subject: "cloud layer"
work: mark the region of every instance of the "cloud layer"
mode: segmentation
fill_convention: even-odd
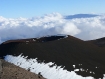
[[[98,38],[105,37],[105,15],[101,15],[87,18],[75,18],[69,19],[70,17],[69,15],[69,18],[64,18],[66,17],[58,13],[53,13],[51,14],[45,15],[42,17],[25,18],[19,18],[15,19],[11,18],[7,19],[9,18],[5,18],[1,16],[0,17],[0,43],[7,40],[14,39],[31,38],[35,37],[39,37],[48,35],[65,34],[75,36],[83,40],[89,40]]]

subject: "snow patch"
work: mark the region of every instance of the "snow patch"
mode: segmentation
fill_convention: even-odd
[[[79,70],[77,68],[76,70],[69,72],[71,71],[64,70],[66,69],[61,68],[61,66],[54,65],[53,67],[49,67],[55,63],[50,62],[48,63],[41,62],[43,63],[38,63],[37,58],[33,59],[27,59],[27,57],[22,56],[22,54],[18,56],[7,55],[5,56],[5,60],[18,66],[27,70],[31,70],[29,71],[36,73],[37,75],[40,71],[42,76],[43,74],[43,78],[44,77],[48,79],[93,79],[93,77],[89,76],[91,77],[83,77],[79,75],[78,75],[74,72]]]

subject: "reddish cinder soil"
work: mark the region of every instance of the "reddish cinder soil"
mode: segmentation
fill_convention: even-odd
[[[0,79],[44,79],[46,79],[42,77],[38,78],[40,77],[38,75],[28,71],[19,67],[7,62],[3,60],[1,60],[2,64],[2,71],[0,77]]]

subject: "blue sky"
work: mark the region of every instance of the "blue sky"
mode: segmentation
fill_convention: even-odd
[[[0,0],[0,16],[2,16],[8,18],[12,18],[25,17],[27,18],[35,16],[42,16],[42,15],[51,13],[56,12],[60,13],[64,15],[78,14],[81,13],[105,13],[104,6],[105,8],[105,0]]]

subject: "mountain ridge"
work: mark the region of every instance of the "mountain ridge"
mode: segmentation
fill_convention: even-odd
[[[46,63],[53,62],[59,66],[61,66],[68,70],[69,71],[73,71],[74,69],[78,69],[83,68],[84,70],[88,69],[88,71],[80,71],[76,72],[76,73],[85,77],[86,76],[91,76],[97,78],[103,78],[103,74],[105,73],[105,67],[104,69],[105,64],[104,61],[105,63],[104,57],[105,59],[105,50],[92,43],[81,40],[72,36],[69,36],[65,38],[61,36],[54,36],[53,39],[56,38],[58,39],[49,41],[45,42],[41,42],[44,40],[42,38],[38,38],[37,41],[39,42],[32,42],[33,38],[32,38],[30,43],[29,38],[27,43],[26,40],[21,40],[24,42],[14,42],[2,43],[0,46],[0,57],[2,57],[2,58],[8,54],[8,55],[12,55],[17,56],[21,54],[24,56],[29,56],[27,57],[28,59],[33,58],[39,58],[37,59],[39,63],[44,62]],[[77,67],[73,68],[73,66],[74,65]],[[90,71],[93,72],[95,73],[90,73]],[[79,64],[82,64],[80,67]],[[94,68],[97,67],[99,68]],[[41,41],[38,41],[39,40]]]

